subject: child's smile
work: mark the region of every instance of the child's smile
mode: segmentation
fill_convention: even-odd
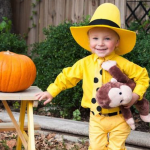
[[[119,38],[117,34],[118,33],[116,33],[112,30],[108,28],[104,28],[100,27],[102,28],[93,28],[89,30],[89,35],[90,47],[93,53],[95,53],[100,57],[104,57],[110,54],[119,44]]]

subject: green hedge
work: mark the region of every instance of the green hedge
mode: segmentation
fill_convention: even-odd
[[[145,26],[146,26],[150,25],[150,23],[148,22],[144,22],[143,25],[139,25],[139,23],[137,22],[132,22],[132,23],[129,29],[133,31],[137,32],[137,37],[136,44],[133,50],[129,53],[125,55],[124,56],[124,57],[137,64],[141,66],[146,68],[149,74],[150,77],[150,33],[146,33],[144,25]],[[150,102],[150,87],[149,87],[146,93],[146,97]]]
[[[89,52],[80,47],[75,41],[72,36],[70,31],[70,27],[72,26],[87,25],[89,22],[88,18],[82,22],[75,24],[69,22],[65,22],[55,27],[56,26],[51,26],[47,29],[44,29],[44,33],[46,36],[46,40],[40,43],[36,43],[33,45],[32,54],[33,61],[35,62],[37,69],[37,77],[35,83],[38,86],[43,90],[45,91],[49,84],[53,82],[58,74],[62,71],[63,68],[72,66],[76,61],[88,55],[90,53]],[[80,107],[81,103],[82,93],[82,88],[81,82],[79,82],[76,87],[67,90],[60,93],[57,97],[53,99],[53,104],[54,104],[65,111],[68,117],[70,113],[72,116],[72,111]],[[63,116],[65,116],[64,113]]]
[[[27,56],[27,48],[28,48],[25,40],[19,36],[15,34],[11,33],[1,33],[0,36],[0,51],[5,51],[10,50],[8,51],[14,52],[20,54],[26,54]]]
[[[28,47],[25,40],[19,35],[17,35],[13,33],[11,33],[12,22],[7,17],[3,17],[2,16],[3,20],[4,21],[0,22],[0,51],[5,51],[10,50],[8,51],[14,52],[20,54],[27,54],[27,49]]]
[[[80,47],[75,41],[72,36],[70,32],[70,26],[75,26],[86,25],[90,22],[88,18],[82,22],[75,24],[69,22],[65,22],[55,27],[56,26],[51,26],[47,29],[44,29],[44,33],[46,36],[46,40],[40,43],[35,43],[33,46],[32,53],[32,57],[36,65],[37,69],[37,77],[35,83],[38,86],[43,90],[45,91],[49,84],[53,82],[58,74],[62,71],[62,69],[66,67],[71,66],[78,60],[90,54],[89,53],[89,52]],[[65,115],[64,113],[62,116],[67,116],[67,117],[76,109],[80,108],[80,104],[82,96],[82,89],[81,82],[79,82],[77,86],[71,89],[62,92],[53,100],[53,104],[64,110]],[[150,52],[150,34],[146,34],[145,32],[140,32],[137,36],[137,40],[136,45],[134,49],[130,54],[124,56],[127,58],[131,61],[140,65],[141,66],[146,67],[150,74],[150,58],[149,60]],[[150,94],[146,94],[149,96],[150,98]]]

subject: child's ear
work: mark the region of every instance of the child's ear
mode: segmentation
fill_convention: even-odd
[[[120,39],[117,39],[116,47],[118,47],[120,43]]]

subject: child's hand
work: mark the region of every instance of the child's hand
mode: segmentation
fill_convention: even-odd
[[[37,100],[42,101],[40,100],[45,100],[44,105],[45,105],[50,102],[51,102],[51,101],[53,98],[50,93],[49,94],[46,90],[45,92],[41,92],[36,94],[35,97]]]
[[[132,99],[128,104],[124,105],[126,109],[127,108],[128,109],[129,108],[134,104],[135,104],[138,99],[139,99],[139,95],[135,94],[137,93],[132,93]]]

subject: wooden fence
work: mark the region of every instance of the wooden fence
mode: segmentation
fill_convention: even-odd
[[[42,0],[38,3],[36,4],[37,0],[13,0],[12,3],[13,19],[14,29],[15,33],[23,35],[27,33],[28,33],[27,43],[28,45],[37,42],[44,41],[45,37],[43,33],[43,29],[44,27],[48,27],[50,25],[57,25],[64,21],[64,20],[68,20],[73,22],[77,22],[81,20],[82,20],[82,18],[88,15],[92,16],[95,10],[99,5],[103,3],[108,2],[115,4],[120,9],[121,15],[121,25],[124,29],[125,25],[125,19],[127,14],[129,13],[126,7],[126,0]],[[32,27],[32,26],[37,26],[33,28]],[[32,29],[29,31],[30,27]]]

